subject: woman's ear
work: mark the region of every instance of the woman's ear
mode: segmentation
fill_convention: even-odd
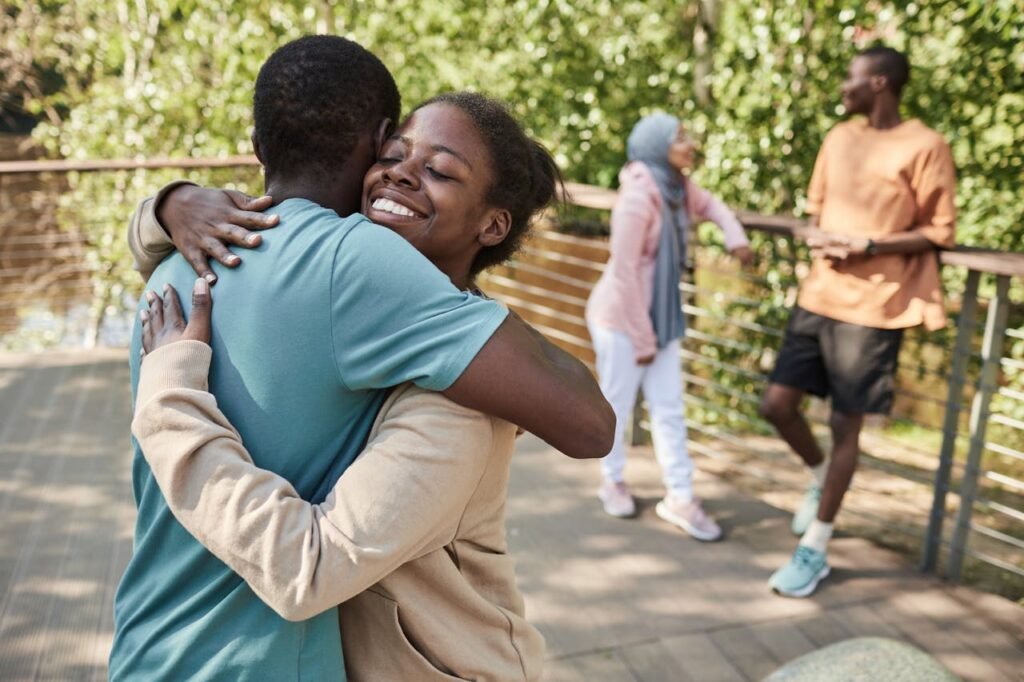
[[[487,220],[479,233],[478,238],[479,243],[484,247],[490,247],[502,243],[507,237],[511,228],[511,217],[509,211],[505,209],[493,209],[489,214]]]

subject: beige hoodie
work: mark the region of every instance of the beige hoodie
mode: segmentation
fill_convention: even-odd
[[[457,680],[539,680],[545,650],[541,635],[526,622],[505,537],[505,500],[515,433],[514,425],[460,406],[439,395],[407,384],[396,389],[384,404],[371,430],[369,443],[321,505],[303,501],[285,478],[257,468],[206,386],[211,348],[196,341],[181,341],[156,350],[143,360],[132,430],[174,515],[190,533],[247,581],[255,593],[283,617],[298,621],[339,605],[345,665],[350,682]]]

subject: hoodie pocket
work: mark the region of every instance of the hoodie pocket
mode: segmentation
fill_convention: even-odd
[[[438,668],[409,640],[401,623],[399,603],[371,590],[367,590],[358,596],[361,621],[360,626],[364,631],[366,643],[373,648],[372,657],[382,665],[367,666],[373,669],[377,679],[459,682],[465,682],[464,678],[457,677]],[[367,652],[350,651],[347,647],[343,655],[357,667],[363,667],[356,664]]]

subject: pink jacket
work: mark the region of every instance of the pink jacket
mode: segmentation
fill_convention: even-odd
[[[631,338],[637,359],[654,354],[657,350],[655,334],[649,312],[652,300],[653,270],[661,229],[661,196],[653,175],[643,163],[632,162],[625,165],[619,174],[620,188],[611,217],[610,258],[587,303],[586,314],[588,324],[623,332]],[[723,230],[726,249],[731,250],[749,244],[743,228],[728,206],[688,178],[686,182],[687,209],[693,225],[709,219]]]

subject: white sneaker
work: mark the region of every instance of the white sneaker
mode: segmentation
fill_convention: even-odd
[[[679,527],[695,539],[705,542],[712,542],[721,539],[723,533],[718,524],[706,514],[699,500],[695,498],[686,503],[671,493],[656,505],[656,512],[659,517],[668,522]]]
[[[625,483],[605,480],[597,493],[603,505],[604,511],[611,516],[618,518],[628,518],[636,515],[636,507],[634,499]]]

